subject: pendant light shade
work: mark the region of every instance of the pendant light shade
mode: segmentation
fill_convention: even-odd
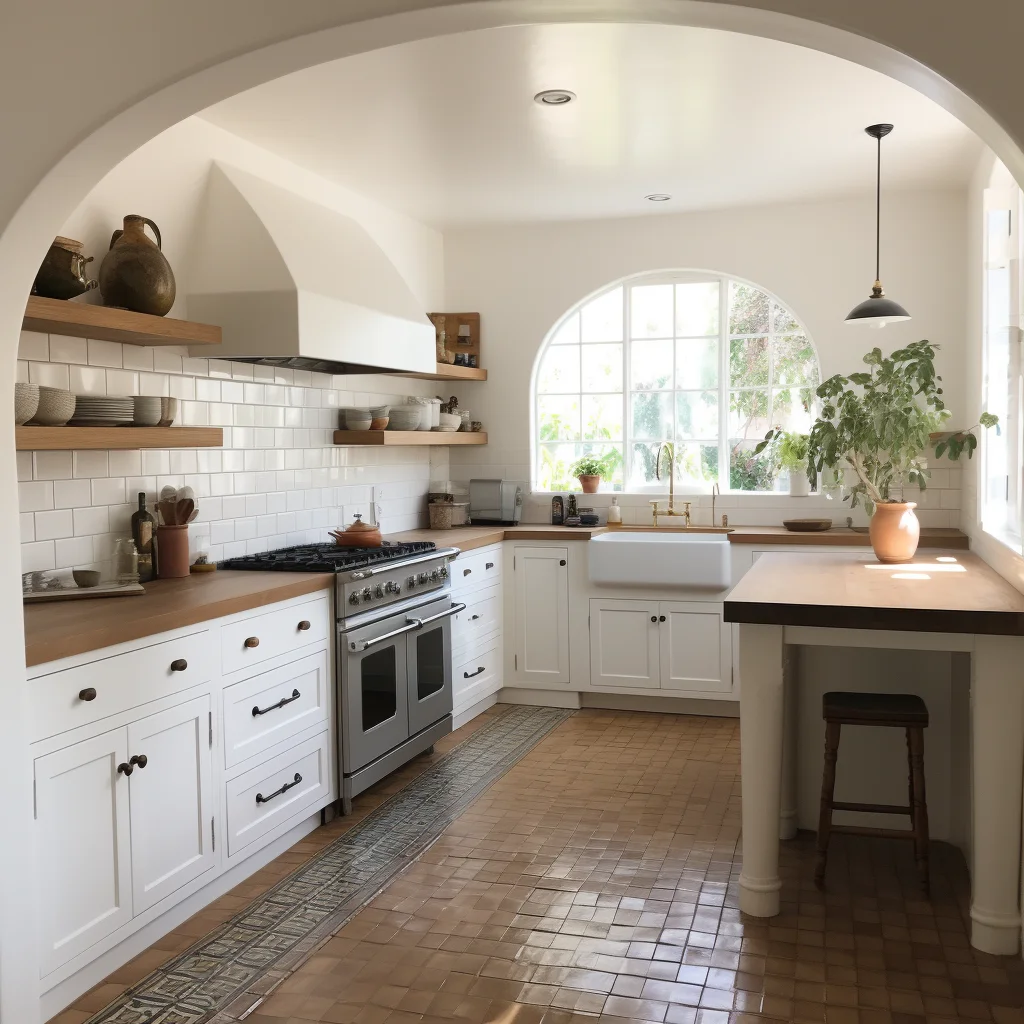
[[[911,319],[910,314],[898,303],[886,297],[880,279],[880,162],[881,140],[893,130],[893,124],[877,124],[866,127],[865,132],[877,141],[876,198],[876,275],[870,296],[855,307],[846,318],[846,323],[856,323],[874,327],[883,327],[890,323],[903,321]]]

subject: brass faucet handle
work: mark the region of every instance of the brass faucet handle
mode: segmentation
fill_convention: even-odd
[[[692,502],[690,501],[683,501],[684,512],[689,514]]]

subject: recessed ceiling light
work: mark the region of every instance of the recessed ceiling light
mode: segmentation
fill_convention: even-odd
[[[540,104],[556,106],[569,104],[576,99],[576,95],[572,92],[568,90],[558,89],[552,89],[539,92],[534,96],[534,101]]]
[[[654,202],[663,202],[668,201],[673,197],[669,194],[661,193],[652,193],[654,194],[649,194],[644,197],[646,200]]]

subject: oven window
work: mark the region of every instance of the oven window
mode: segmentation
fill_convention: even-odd
[[[360,665],[361,681],[362,727],[365,732],[395,716],[397,709],[397,695],[398,691],[396,647],[389,646],[363,658]]]
[[[442,689],[445,683],[444,658],[444,629],[439,627],[418,635],[416,639],[417,695],[421,701]]]

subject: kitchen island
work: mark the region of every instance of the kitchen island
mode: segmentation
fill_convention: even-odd
[[[961,551],[919,553],[911,564],[881,565],[871,553],[763,554],[725,600],[725,620],[739,624],[739,652],[742,783],[743,866],[740,878],[740,908],[754,917],[775,917],[780,909],[779,839],[792,836],[797,754],[793,726],[799,648],[805,646],[951,652],[965,668],[970,690],[970,846],[972,946],[992,954],[1016,954],[1021,940],[1020,887],[1022,783],[1024,776],[1024,597],[974,554]],[[884,688],[901,693],[900,677]]]

